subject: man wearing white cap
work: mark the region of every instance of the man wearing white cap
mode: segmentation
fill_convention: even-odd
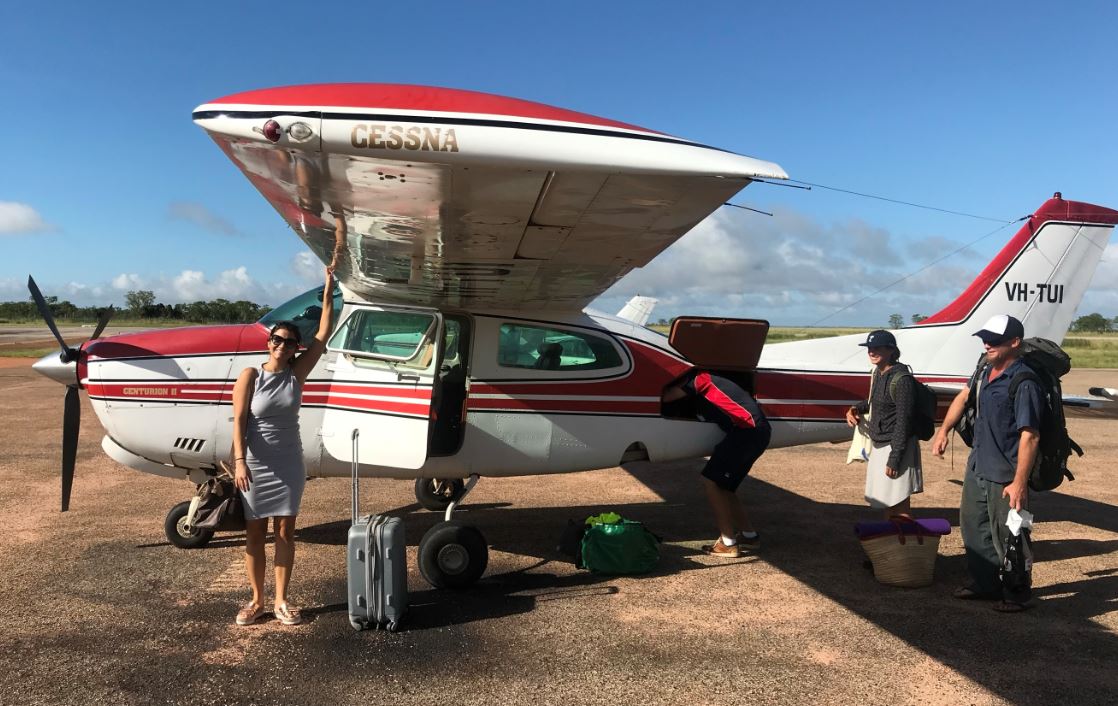
[[[1010,534],[1005,522],[1010,509],[1023,509],[1027,503],[1028,478],[1037,457],[1043,400],[1042,391],[1035,378],[1026,377],[1018,382],[1015,394],[1010,394],[1014,376],[1029,369],[1019,357],[1024,331],[1022,323],[1011,315],[996,315],[974,334],[982,340],[986,351],[985,362],[953,401],[932,443],[933,453],[942,457],[947,445],[947,434],[962,417],[972,389],[977,386],[977,409],[972,450],[968,458],[960,509],[960,521],[971,584],[957,589],[953,595],[960,599],[996,600],[995,609],[1004,612],[1018,612],[1025,609],[1031,594],[1028,581],[1023,587],[1004,586],[999,575]]]

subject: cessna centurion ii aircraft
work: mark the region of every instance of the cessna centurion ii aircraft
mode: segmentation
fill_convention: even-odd
[[[768,323],[754,320],[681,318],[666,337],[624,318],[583,308],[630,270],[644,265],[756,178],[787,179],[780,166],[623,123],[509,98],[458,90],[383,84],[341,84],[276,88],[236,94],[197,107],[192,117],[324,263],[336,262],[338,319],[326,353],[305,384],[300,424],[306,467],[311,476],[347,476],[356,458],[362,475],[415,480],[420,503],[447,514],[419,543],[420,569],[435,586],[465,586],[479,578],[487,562],[487,544],[477,529],[451,521],[451,514],[480,477],[574,472],[641,460],[664,461],[708,455],[722,433],[686,407],[662,404],[662,391],[695,366],[721,372],[754,391],[773,423],[773,447],[850,438],[843,411],[868,393],[869,371],[859,335],[764,346]],[[321,288],[291,300],[255,324],[185,328],[98,338],[69,349],[36,363],[37,370],[68,385],[63,457],[64,510],[72,481],[80,387],[85,389],[106,432],[102,446],[110,458],[137,470],[201,483],[230,450],[232,386],[242,368],[261,364],[270,323],[289,318],[312,334],[320,317]],[[965,383],[982,348],[972,333],[993,313],[1020,317],[1028,333],[1061,341],[1118,219],[1118,212],[1057,196],[1043,204],[963,294],[921,324],[896,331],[898,342],[919,378],[949,396]],[[210,535],[191,529],[186,502],[168,515],[168,534],[178,546],[201,546]],[[1079,405],[1100,406],[1104,400],[1086,397]]]

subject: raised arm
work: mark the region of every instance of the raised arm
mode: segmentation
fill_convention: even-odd
[[[325,350],[326,343],[331,331],[331,325],[333,318],[333,291],[334,285],[333,270],[330,266],[325,269],[325,281],[319,326],[314,338],[309,344],[307,348],[292,364],[292,370],[301,382],[305,381]]]

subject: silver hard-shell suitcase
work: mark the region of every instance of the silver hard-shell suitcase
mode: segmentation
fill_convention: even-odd
[[[353,431],[352,493],[352,524],[347,537],[347,566],[349,621],[356,630],[384,627],[392,633],[398,629],[408,605],[406,553],[403,522],[399,518],[376,515],[358,516],[358,431]]]

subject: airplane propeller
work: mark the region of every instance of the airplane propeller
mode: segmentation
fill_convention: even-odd
[[[81,409],[76,364],[81,349],[68,346],[57,327],[50,309],[33,278],[29,275],[28,288],[40,314],[60,346],[59,363],[51,362],[49,369],[45,366],[39,371],[66,384],[67,388],[64,405],[62,448],[62,486],[61,509],[64,513],[68,510],[74,475]],[[97,324],[89,340],[96,340],[104,330],[112,316],[114,309],[110,307],[99,312]],[[34,367],[39,367],[43,360]]]

